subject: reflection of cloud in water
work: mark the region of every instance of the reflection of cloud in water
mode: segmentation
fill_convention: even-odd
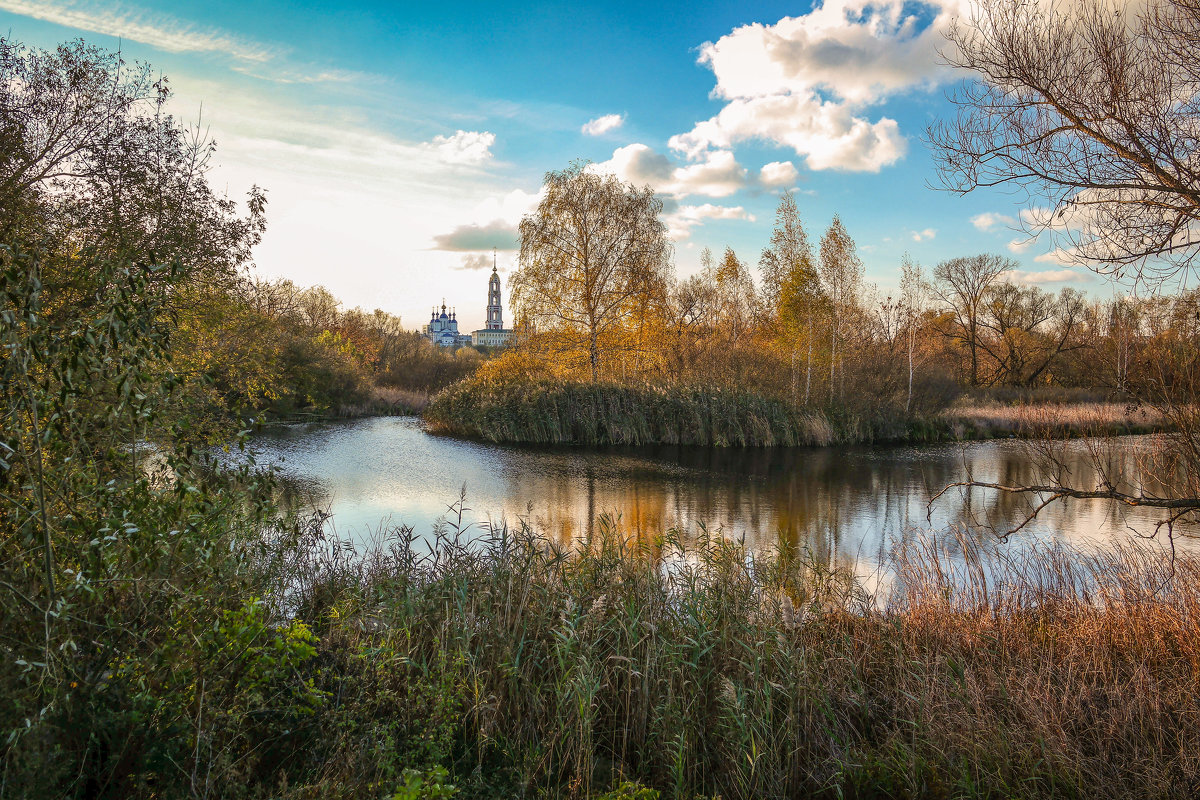
[[[344,423],[283,427],[254,438],[258,462],[277,464],[286,482],[300,489],[300,498],[332,511],[340,534],[362,537],[388,519],[426,534],[466,485],[468,511],[463,519],[477,524],[524,519],[562,540],[584,535],[602,512],[620,517],[622,529],[638,535],[657,535],[672,527],[694,532],[701,525],[764,547],[781,540],[810,549],[821,561],[846,565],[876,563],[889,546],[920,531],[956,524],[1005,530],[1017,524],[1032,506],[1030,497],[975,490],[946,492],[926,520],[929,498],[947,484],[968,478],[1024,484],[1044,478],[1025,442],[999,441],[921,447],[818,449],[611,448],[598,450],[501,446],[430,436],[411,418],[376,418]],[[1013,538],[1016,545],[1049,538],[1084,546],[1127,535],[1126,524],[1148,532],[1157,516],[1143,509],[1118,509],[1109,503],[1072,501],[1047,508],[1036,522]],[[1136,481],[1145,440],[1131,437],[1108,453],[1112,473]],[[1082,480],[1091,473],[1085,448],[1076,441],[1057,444],[1073,475]]]

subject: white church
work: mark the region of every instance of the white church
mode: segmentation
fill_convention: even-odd
[[[459,333],[455,310],[448,311],[444,301],[439,315],[436,307],[432,310],[430,322],[422,327],[422,335],[436,345],[449,348],[471,345],[476,346],[499,347],[507,346],[511,342],[512,330],[504,328],[499,276],[495,264],[489,282],[486,326],[469,334]]]

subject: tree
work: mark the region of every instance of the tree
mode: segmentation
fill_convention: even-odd
[[[819,294],[819,283],[813,263],[812,250],[802,223],[794,196],[786,191],[781,198],[776,213],[776,223],[771,236],[770,245],[763,250],[759,262],[763,288],[762,292],[765,305],[772,313],[779,313],[786,285],[792,282],[801,292],[806,290],[814,295]]]
[[[792,395],[797,396],[795,368],[797,357],[796,342],[803,337],[807,347],[804,403],[808,402],[811,389],[814,329],[814,320],[822,304],[823,294],[814,264],[812,250],[793,195],[789,192],[783,195],[777,208],[776,221],[769,246],[763,250],[759,263],[762,276],[764,305],[777,319],[791,355],[792,365]]]
[[[971,14],[950,28],[947,62],[975,76],[951,97],[958,108],[954,119],[934,125],[929,132],[943,185],[962,194],[986,185],[1020,187],[1045,204],[1022,215],[1031,234],[1047,232],[1063,246],[1064,255],[1095,270],[1160,288],[1167,279],[1192,275],[1200,248],[1200,152],[1195,143],[1200,124],[1200,4],[1194,0],[1150,0],[1133,8],[1095,0],[1060,5],[1003,0],[973,4]],[[1039,485],[973,484],[1011,493],[1039,496],[1031,518],[1049,503],[1066,498],[1099,498],[1164,509],[1166,526],[1200,510],[1200,375],[1195,338],[1185,339],[1158,362],[1159,377],[1140,388],[1176,429],[1156,439],[1156,466],[1143,486],[1124,487],[1096,461],[1098,481],[1093,487],[1074,482],[1052,458],[1047,480]]]
[[[856,245],[844,227],[839,216],[835,215],[820,244],[820,276],[824,291],[828,299],[831,316],[830,335],[830,398],[833,398],[837,365],[839,356],[838,346],[842,336],[842,326],[849,313],[857,308],[858,293],[863,275],[863,264],[856,251]]]
[[[995,255],[982,254],[976,256],[957,258],[941,262],[934,269],[934,289],[938,298],[948,305],[952,316],[952,323],[947,335],[962,342],[967,348],[969,355],[969,379],[971,385],[976,386],[980,383],[979,372],[980,326],[988,290],[1003,272],[1018,268],[1018,264],[1011,259]]]
[[[735,346],[748,336],[754,326],[757,314],[758,299],[752,277],[746,266],[731,248],[727,247],[722,260],[715,273],[715,282],[718,306],[718,321]]]
[[[664,224],[658,219],[664,205],[649,186],[639,189],[612,176],[594,173],[580,162],[566,169],[545,174],[544,195],[535,212],[521,219],[519,267],[510,278],[511,296],[517,317],[535,325],[538,331],[582,342],[587,353],[593,382],[599,379],[601,369],[601,340],[630,318],[633,306],[650,294],[659,293],[666,284],[671,254]]]
[[[1063,246],[1063,254],[1095,270],[1152,282],[1194,269],[1200,246],[1200,155],[1195,142],[1200,123],[1200,4],[1194,0],[1151,0],[1144,6],[1115,7],[1101,0],[1062,4],[1003,0],[972,4],[972,13],[949,29],[948,63],[975,76],[951,97],[958,109],[955,118],[933,125],[928,134],[938,156],[941,182],[960,194],[981,186],[1019,185],[1046,206],[1027,211],[1022,220],[1032,234],[1048,232]]]
[[[920,264],[913,261],[905,252],[901,265],[901,292],[900,305],[906,342],[906,350],[908,373],[905,414],[911,410],[915,369],[915,349],[920,325],[925,313],[930,289]]]

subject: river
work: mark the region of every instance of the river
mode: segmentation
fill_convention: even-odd
[[[989,540],[1019,524],[1030,511],[1030,498],[977,489],[951,489],[930,506],[930,499],[948,484],[968,478],[1017,484],[1041,479],[1037,448],[1016,440],[902,447],[719,449],[667,447],[586,449],[497,445],[429,435],[415,417],[392,417],[277,427],[255,436],[251,448],[257,463],[275,465],[296,503],[332,511],[332,525],[339,536],[362,541],[390,526],[409,525],[421,536],[429,536],[441,518],[459,523],[458,512],[448,508],[466,491],[461,524],[469,537],[491,524],[516,524],[522,520],[563,541],[585,534],[601,513],[614,515],[630,533],[655,534],[671,527],[694,534],[701,528],[744,539],[754,547],[770,546],[782,539],[811,549],[821,559],[841,563],[877,564],[890,546],[912,533],[963,525]],[[1112,540],[1137,541],[1135,533],[1152,533],[1159,513],[1144,509],[1124,509],[1107,502],[1074,500],[1049,506],[1010,540],[1010,548],[1053,539],[1086,549]],[[1122,437],[1102,455],[1110,474],[1136,480],[1150,437]],[[1081,483],[1094,479],[1096,462],[1082,442],[1050,444]],[[1180,537],[1181,546],[1192,547],[1193,537]]]

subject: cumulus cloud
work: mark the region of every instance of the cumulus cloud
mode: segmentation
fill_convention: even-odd
[[[984,231],[990,231],[999,226],[1010,227],[1014,227],[1017,223],[1017,219],[1011,216],[989,212],[985,212],[972,217],[970,221],[977,229]]]
[[[598,136],[620,128],[623,124],[625,120],[624,115],[616,114],[609,114],[591,120],[584,124],[581,129],[582,134],[593,136]]]
[[[706,220],[736,220],[755,221],[755,217],[740,206],[722,206],[707,203],[700,205],[683,205],[662,216],[668,228],[668,234],[674,241],[682,241],[689,237],[693,228]]]
[[[931,240],[935,238],[937,233],[936,229],[928,228],[921,231],[915,231],[911,233],[911,239],[915,242],[919,242]]]
[[[726,150],[708,153],[695,163],[677,166],[666,156],[643,144],[636,143],[616,149],[609,161],[591,165],[589,169],[613,174],[620,179],[638,186],[649,185],[657,192],[677,196],[700,195],[717,198],[730,195],[749,184],[748,171],[737,162],[732,152]]]
[[[1014,284],[1027,285],[1036,285],[1052,283],[1061,283],[1088,280],[1088,276],[1069,269],[1061,269],[1032,272],[1012,270],[1001,273],[1000,279]]]
[[[519,249],[519,233],[516,225],[504,220],[495,220],[486,224],[466,224],[458,226],[448,233],[438,234],[433,237],[435,250],[466,252],[484,251],[493,248],[504,251]]]
[[[798,171],[792,162],[787,161],[769,163],[760,168],[759,181],[763,186],[774,188],[784,188],[792,186],[798,178]]]
[[[741,140],[762,139],[794,150],[811,170],[834,169],[876,172],[904,157],[908,145],[895,120],[883,116],[873,120],[865,115],[866,107],[902,92],[932,88],[945,79],[945,69],[938,64],[937,48],[960,0],[827,0],[807,14],[783,19],[773,25],[752,24],[740,27],[700,49],[699,62],[712,70],[717,81],[712,96],[729,101],[717,115],[672,138],[669,146],[694,160],[711,148],[727,148]]]
[[[1035,257],[1034,261],[1040,263],[1047,263],[1067,266],[1078,264],[1080,260],[1079,256],[1075,252],[1073,248],[1057,248],[1049,252],[1040,254]],[[1069,272],[1069,270],[1062,270],[1059,272]]]
[[[728,148],[741,140],[760,139],[790,147],[804,159],[807,167],[814,170],[834,169],[876,172],[900,159],[906,153],[907,143],[894,119],[883,118],[874,122],[855,116],[848,105],[822,100],[814,95],[789,95],[733,99],[715,117],[697,124],[690,132],[670,137],[669,147],[692,159],[702,158],[713,148]]]
[[[462,165],[478,165],[492,159],[491,147],[495,141],[495,134],[488,132],[458,130],[451,136],[437,135],[425,146],[430,150],[444,163]]]

